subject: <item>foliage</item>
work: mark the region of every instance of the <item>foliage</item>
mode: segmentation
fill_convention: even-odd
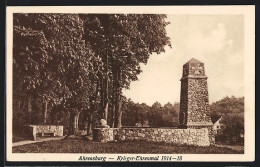
[[[219,119],[221,115],[232,114],[237,114],[244,113],[244,97],[238,98],[237,98],[233,96],[231,97],[225,97],[221,100],[213,103],[210,105],[210,108],[212,120],[214,122]]]
[[[148,122],[148,115],[147,115],[150,109],[151,108],[144,103],[140,104],[139,103],[135,103],[129,99],[128,100],[128,101],[124,103],[123,104],[122,111],[123,109],[123,119],[122,117],[123,126],[134,126],[138,123],[144,125],[147,120]]]
[[[153,52],[159,53],[164,51],[164,45],[170,45],[169,39],[166,35],[165,25],[169,24],[165,22],[166,15],[146,15],[124,14],[102,14],[94,15],[81,15],[81,17],[84,21],[85,34],[84,39],[92,48],[96,57],[100,57],[102,64],[101,72],[99,76],[100,97],[101,103],[101,110],[99,115],[108,120],[108,105],[112,106],[112,114],[110,114],[110,126],[120,127],[122,114],[121,108],[122,96],[122,88],[129,88],[130,82],[138,79],[137,76],[141,71],[140,67],[140,63],[144,63],[146,64],[150,54]]]
[[[78,15],[74,14],[15,14],[14,17],[14,71],[14,100],[19,100],[26,97],[31,99],[28,103],[28,111],[31,110],[31,102],[36,100],[31,98],[37,98],[43,101],[50,103],[50,106],[61,105],[63,106],[63,110],[69,111],[72,113],[87,107],[86,106],[88,101],[87,97],[88,87],[88,73],[89,71],[88,60],[91,55],[91,50],[86,48],[85,42],[82,40],[83,30],[83,24]],[[45,112],[47,112],[48,108],[45,108]]]
[[[67,127],[67,118],[69,115],[69,133],[74,135],[77,130],[80,114],[83,119],[82,122],[88,122],[88,127],[96,125],[97,120],[104,118],[109,119],[111,126],[120,127],[122,114],[121,108],[122,104],[126,99],[122,96],[122,88],[129,88],[130,82],[138,79],[137,76],[141,72],[140,63],[146,64],[149,57],[153,52],[159,53],[163,52],[166,45],[170,46],[169,36],[167,38],[165,27],[169,23],[165,22],[166,15],[106,14],[33,14],[22,13],[18,14],[14,14],[14,22],[13,75],[13,92],[14,124],[21,125],[27,124],[52,123],[62,124]],[[140,110],[136,119],[139,121],[144,121],[147,106],[143,105]],[[109,106],[112,110],[108,113]]]
[[[222,131],[222,135],[216,137],[222,141],[238,142],[241,138],[240,136],[241,132],[243,135],[244,131],[244,97],[238,98],[237,98],[233,96],[231,97],[226,97],[221,100],[211,104],[210,106],[211,114],[212,121],[215,122],[216,121],[222,116],[220,123],[224,125],[224,129]]]
[[[177,126],[178,115],[179,109],[179,103],[176,103],[173,105],[169,102],[163,106],[158,102],[156,102],[151,106],[146,105],[145,103],[139,104],[140,103],[135,103],[130,99],[127,100],[129,101],[124,102],[122,106],[123,114],[122,123],[123,121],[123,126],[134,126],[138,123],[139,123],[143,126],[158,127],[168,127]]]

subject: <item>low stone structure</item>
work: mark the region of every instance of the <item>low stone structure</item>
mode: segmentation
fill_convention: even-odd
[[[28,126],[27,126],[30,130],[34,140],[36,140],[37,134],[41,134],[41,136],[44,136],[46,134],[50,134],[52,136],[63,136],[63,126],[55,125],[30,125]]]
[[[94,129],[93,130],[93,141],[103,142],[116,141],[118,138],[117,133],[118,135],[119,128],[96,128]]]
[[[183,144],[201,146],[209,146],[210,144],[208,129],[207,128],[195,129],[174,129],[152,128],[120,128],[122,129],[114,128],[96,128],[93,132],[93,140],[96,141],[100,142],[119,141],[126,141],[139,140],[157,142],[161,142],[179,144]]]

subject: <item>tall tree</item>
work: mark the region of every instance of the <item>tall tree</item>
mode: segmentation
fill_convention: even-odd
[[[21,101],[21,99],[26,98],[28,102],[27,105],[28,114],[28,118],[27,123],[29,124],[31,123],[32,103],[33,99],[38,98],[45,95],[48,90],[41,88],[45,87],[45,83],[52,83],[49,77],[48,72],[48,63],[51,59],[51,57],[48,53],[50,44],[45,35],[44,32],[36,28],[32,21],[37,19],[41,20],[41,18],[38,18],[33,15],[25,14],[14,14],[14,31],[13,36],[14,40],[13,55],[13,86],[14,94],[13,92],[14,101],[16,100]]]
[[[56,15],[50,15],[48,16],[53,22],[52,30],[54,39],[51,39],[53,47],[53,64],[56,68],[57,72],[57,78],[60,82],[63,87],[61,93],[65,108],[70,112],[70,122],[69,135],[73,135],[77,133],[78,129],[78,122],[81,111],[86,110],[88,105],[88,96],[90,81],[88,77],[89,71],[90,69],[89,64],[89,60],[92,54],[91,49],[87,46],[82,38],[84,31],[83,26],[83,22],[77,14],[58,14]]]
[[[108,82],[112,82],[113,98],[112,103],[114,111],[114,127],[121,127],[121,123],[122,113],[121,109],[122,91],[123,88],[129,88],[130,81],[137,80],[137,75],[141,72],[140,63],[146,63],[150,55],[154,52],[158,54],[164,51],[164,46],[168,45],[170,46],[169,38],[167,37],[165,28],[168,23],[165,21],[166,15],[148,15],[126,14],[110,14],[112,15],[103,14],[101,15],[82,15],[83,20],[84,18],[85,38],[86,42],[90,44],[96,55],[102,57],[103,67],[103,75],[101,81],[101,96],[102,112],[105,118],[107,118],[108,88]]]
[[[15,14],[14,19],[14,81],[16,82],[17,88],[22,93],[28,96],[28,111],[31,111],[31,102],[35,94],[42,99],[45,103],[44,111],[47,112],[48,102],[52,101],[54,105],[58,105],[62,104],[70,113],[70,134],[74,134],[77,131],[78,119],[80,112],[86,108],[88,104],[89,81],[88,75],[90,68],[89,60],[92,54],[91,50],[82,38],[84,32],[83,23],[77,14]]]

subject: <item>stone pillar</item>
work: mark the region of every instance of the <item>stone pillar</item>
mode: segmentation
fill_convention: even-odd
[[[178,124],[180,128],[207,128],[211,131],[213,124],[211,120],[210,113],[208,95],[207,77],[205,74],[204,63],[203,63],[193,58],[183,65],[183,75],[181,79],[181,90],[180,105],[179,122]]]

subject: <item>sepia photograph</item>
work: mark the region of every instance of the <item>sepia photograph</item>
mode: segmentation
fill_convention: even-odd
[[[121,7],[117,6],[103,7],[70,7],[7,7],[7,53],[6,57],[7,75],[7,141],[6,145],[8,161],[78,161],[101,162],[107,161],[126,162],[130,161],[145,162],[218,161],[253,161],[255,152],[255,97],[254,44],[255,36],[254,6],[178,6]]]

